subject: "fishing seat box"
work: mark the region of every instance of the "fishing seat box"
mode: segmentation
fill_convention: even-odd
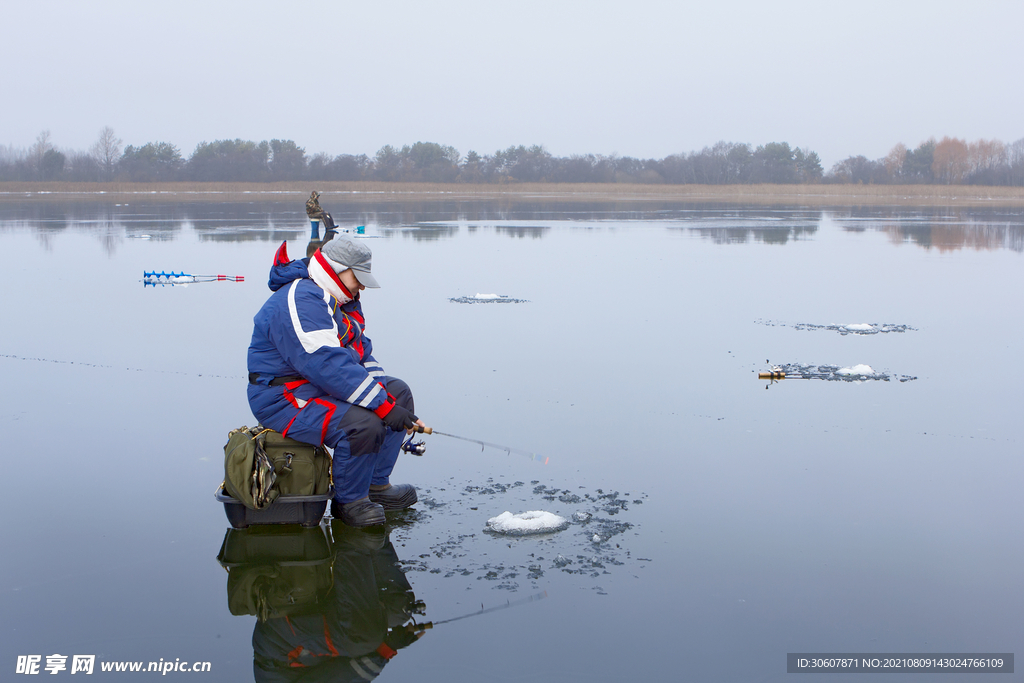
[[[227,569],[252,564],[275,564],[289,562],[318,562],[331,559],[333,552],[328,534],[323,527],[255,526],[249,529],[227,529],[217,558]]]
[[[319,525],[326,511],[327,506],[333,495],[333,485],[327,494],[303,496],[281,495],[268,507],[261,510],[250,509],[234,498],[227,494],[222,485],[216,492],[216,499],[223,504],[230,525],[235,529],[244,529],[252,525],[296,524],[306,527],[315,527]]]
[[[244,529],[253,525],[282,525],[293,524],[305,527],[315,527],[320,524],[334,491],[331,479],[331,455],[326,449],[303,443],[270,431],[265,441],[265,450],[277,473],[277,480],[274,486],[281,492],[270,505],[262,509],[251,509],[228,493],[222,484],[215,493],[216,499],[223,504],[229,523],[235,529]],[[284,469],[284,462],[295,467]]]
[[[322,610],[323,604],[332,587],[333,548],[324,527],[305,528],[293,526],[254,526],[247,529],[228,529],[217,558],[220,564],[228,571],[227,594],[229,609],[233,615],[256,615],[261,621],[286,616],[294,616]]]

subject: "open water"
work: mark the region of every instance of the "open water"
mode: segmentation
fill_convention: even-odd
[[[510,452],[434,435],[423,457],[402,456],[393,479],[418,485],[422,503],[392,518],[388,537],[352,533],[336,523],[312,531],[231,532],[214,492],[222,477],[222,447],[229,429],[254,422],[245,401],[245,358],[253,316],[267,297],[266,274],[279,242],[301,257],[309,234],[301,199],[194,201],[190,196],[86,201],[31,196],[0,201],[0,355],[3,450],[0,679],[13,680],[21,657],[39,655],[39,669],[93,654],[96,679],[151,679],[155,673],[104,673],[115,662],[210,663],[210,673],[167,672],[170,679],[251,681],[255,648],[271,680],[546,681],[681,680],[774,681],[786,679],[786,653],[1008,653],[1024,651],[1022,476],[1024,217],[1019,209],[808,208],[664,203],[333,199],[321,199],[343,226],[365,225],[381,289],[363,293],[369,335],[384,369],[413,386],[418,415],[438,430],[518,449]],[[488,518],[536,509],[569,519],[568,529],[543,536],[506,536],[484,531]],[[385,663],[368,655],[410,611],[436,625]],[[143,271],[244,275],[245,281],[144,288]],[[764,382],[756,373],[776,365],[805,370],[811,378]],[[518,303],[458,303],[479,294],[505,295]],[[867,365],[875,375],[839,372]]]

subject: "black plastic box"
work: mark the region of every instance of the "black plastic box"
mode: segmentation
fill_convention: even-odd
[[[250,509],[229,495],[221,486],[215,493],[216,499],[223,503],[226,515],[231,526],[236,529],[243,529],[253,525],[282,524],[297,524],[307,527],[316,527],[324,516],[327,506],[333,495],[333,486],[327,494],[304,496],[280,496],[267,508],[260,510]]]
[[[333,586],[333,552],[328,530],[325,526],[308,528],[295,525],[255,525],[246,529],[227,529],[217,560],[228,571],[227,600],[232,615],[254,615],[262,622],[282,617],[323,613]]]
[[[324,526],[308,527],[273,525],[266,525],[243,529],[227,529],[217,560],[225,567],[231,569],[251,565],[263,566],[268,564],[318,562],[331,559],[333,554],[329,537]]]

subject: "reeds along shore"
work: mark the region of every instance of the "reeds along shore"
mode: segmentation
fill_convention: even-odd
[[[779,184],[745,185],[579,184],[543,183],[489,184],[453,184],[309,181],[269,183],[124,183],[0,182],[0,202],[35,200],[55,201],[116,200],[129,197],[136,201],[174,199],[178,201],[231,200],[239,198],[304,202],[312,189],[324,192],[321,202],[339,203],[349,201],[420,201],[432,199],[512,199],[592,202],[611,201],[677,201],[683,203],[725,203],[824,206],[890,205],[947,206],[1024,206],[1024,188],[999,186],[905,185],[846,185],[834,184],[788,185]]]

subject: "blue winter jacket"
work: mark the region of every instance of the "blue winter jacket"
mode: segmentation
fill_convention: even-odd
[[[382,419],[394,404],[381,383],[385,372],[372,356],[372,343],[364,333],[365,324],[358,295],[354,299],[317,251],[311,259],[289,261],[283,244],[270,271],[269,287],[274,292],[254,318],[254,328],[247,361],[250,378],[248,397],[253,414],[263,425],[303,442],[333,447],[344,434],[332,429],[351,406],[357,405],[373,411]],[[313,277],[326,286],[321,287]]]

